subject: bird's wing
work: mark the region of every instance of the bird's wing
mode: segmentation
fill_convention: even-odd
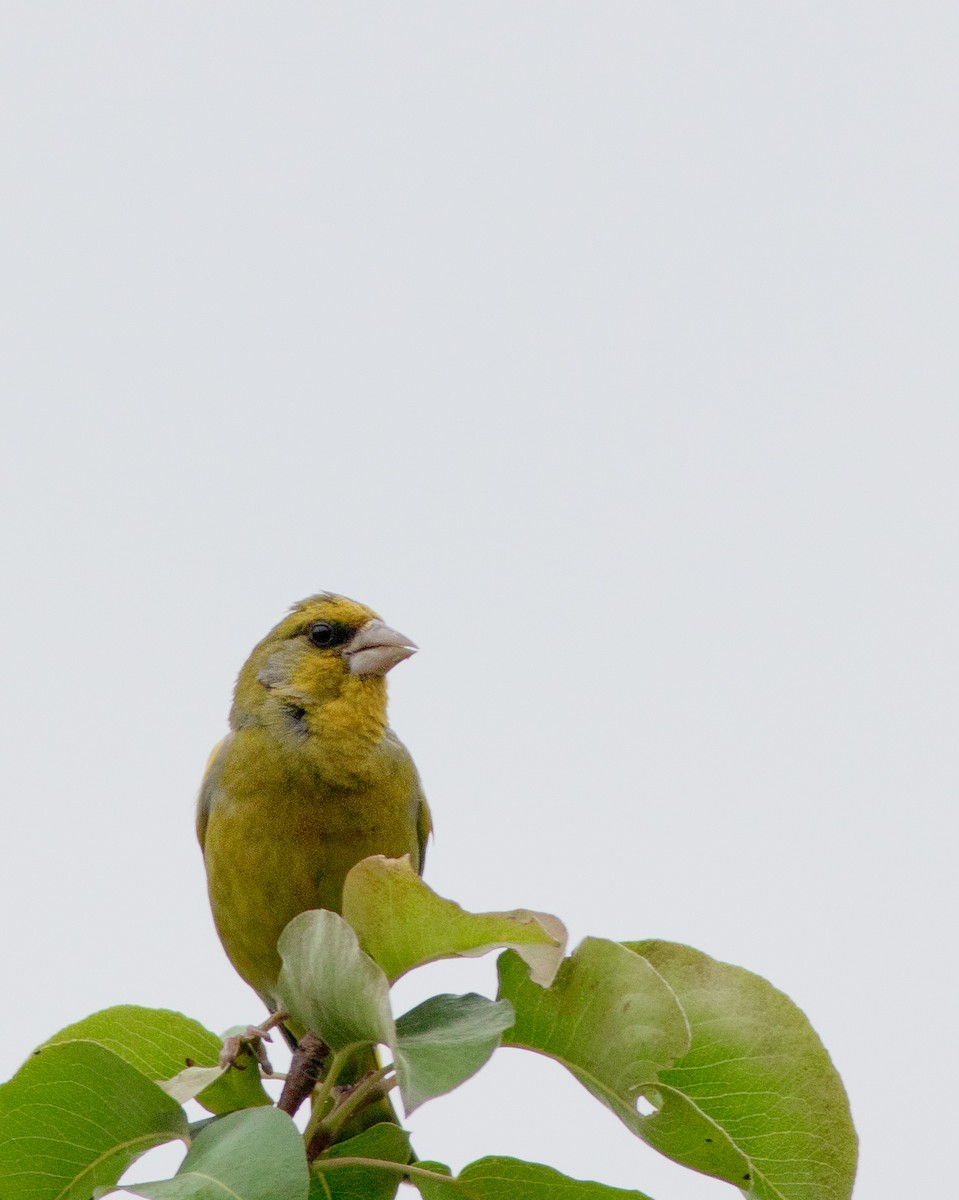
[[[417,834],[419,849],[419,873],[422,875],[424,869],[427,843],[432,831],[431,813],[421,787],[418,782],[419,800],[417,815]]]
[[[234,735],[230,734],[216,745],[210,755],[206,766],[197,802],[196,829],[201,850],[204,846],[207,826],[226,748]]]

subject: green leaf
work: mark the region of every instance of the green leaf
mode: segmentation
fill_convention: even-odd
[[[857,1140],[844,1088],[826,1050],[804,1015],[789,998],[759,976],[716,960],[690,947],[662,941],[627,942],[629,948],[655,967],[675,991],[687,1014],[692,1030],[691,1050],[670,1068],[660,1072],[660,1110],[642,1119],[641,1136],[658,1150],[684,1164],[735,1183],[747,1194],[764,1200],[843,1200],[850,1195],[856,1166]],[[721,1144],[736,1152],[736,1169],[717,1169],[712,1150]]]
[[[565,952],[566,930],[556,916],[523,910],[496,913],[472,914],[432,891],[412,868],[408,858],[396,859],[374,856],[361,861],[348,874],[344,888],[342,915],[356,931],[363,949],[384,969],[391,983],[411,969],[438,959],[463,955],[476,956],[503,947],[513,948],[530,965],[533,979],[546,987],[552,980]]]
[[[0,1090],[0,1196],[8,1200],[88,1200],[95,1187],[114,1185],[128,1166],[147,1150],[166,1142],[187,1136],[187,1120],[180,1106],[134,1067],[112,1051],[87,1040],[42,1046]]]
[[[198,1067],[186,1068],[171,1079],[160,1082],[160,1086],[181,1103],[193,1097],[210,1112],[221,1115],[247,1108],[271,1105],[273,1101],[263,1087],[259,1064],[251,1051],[243,1048],[229,1068],[211,1067]]]
[[[121,1005],[102,1010],[64,1028],[46,1042],[46,1046],[81,1040],[93,1042],[110,1050],[153,1081],[166,1081],[176,1077],[179,1083],[166,1091],[182,1102],[194,1096],[211,1112],[222,1113],[273,1102],[262,1087],[258,1066],[252,1056],[246,1055],[225,1073],[218,1069],[215,1075],[208,1073],[202,1089],[187,1094],[188,1082],[200,1079],[191,1068],[217,1065],[222,1040],[194,1020],[176,1011],[128,1005]]]
[[[394,1043],[395,1029],[389,1002],[389,986],[386,976],[377,964],[361,950],[356,933],[338,914],[325,910],[311,910],[299,914],[285,928],[279,940],[278,949],[283,962],[277,987],[280,1003],[291,1013],[293,1027],[316,1033],[333,1051],[364,1043]]]
[[[263,1087],[259,1064],[251,1052],[245,1048],[237,1055],[233,1064],[225,1070],[221,1069],[218,1077],[210,1076],[211,1082],[194,1095],[198,1102],[209,1111],[217,1115],[223,1115],[240,1109],[272,1105],[273,1101]]]
[[[223,1069],[219,1067],[199,1067],[195,1066],[186,1068],[170,1079],[157,1081],[159,1087],[180,1104],[184,1104],[220,1080],[223,1074]]]
[[[311,1170],[310,1200],[393,1200],[402,1178],[402,1173],[393,1168],[372,1166],[376,1161],[406,1165],[411,1157],[409,1135],[397,1125],[385,1122],[374,1126],[360,1134],[325,1151],[313,1164]],[[332,1159],[359,1158],[370,1160],[370,1165],[354,1166],[329,1165]]]
[[[277,989],[280,1002],[292,1015],[294,1026],[317,1033],[335,1052],[363,1044],[387,1044],[392,1051],[404,1105],[408,1114],[428,1099],[452,1090],[482,1066],[499,1042],[501,1031],[511,1023],[512,1010],[508,1003],[496,1003],[478,995],[435,997],[404,1016],[398,1028],[391,1016],[388,979],[378,965],[361,950],[354,930],[338,915],[323,909],[302,913],[286,926],[278,946],[283,963]]]
[[[458,1177],[447,1182],[414,1174],[413,1179],[424,1200],[538,1200],[555,1200],[558,1195],[564,1200],[650,1200],[644,1193],[611,1187],[599,1183],[572,1179],[544,1165],[503,1157],[487,1157],[467,1166]],[[420,1168],[442,1174],[449,1170],[440,1164],[423,1162]]]
[[[112,1051],[150,1079],[167,1079],[191,1063],[215,1064],[222,1044],[218,1038],[197,1022],[175,1011],[128,1005],[118,1005],[98,1012],[66,1027],[45,1042],[47,1046],[77,1040],[92,1041]]]
[[[307,1200],[309,1185],[308,1167],[302,1137],[290,1118],[275,1108],[258,1108],[226,1115],[204,1129],[193,1142],[176,1176],[172,1179],[140,1184],[125,1184],[124,1190],[154,1200]]]
[[[514,1022],[513,1006],[507,1001],[494,1002],[483,996],[474,993],[460,996],[450,995],[434,996],[398,1019],[396,1025],[397,1036],[394,1051],[400,1089],[406,1113],[410,1113],[426,1100],[449,1092],[480,1069],[500,1043],[502,1033]]]
[[[689,1049],[690,1035],[684,1012],[671,988],[650,964],[616,942],[587,937],[563,965],[550,989],[543,990],[530,981],[520,960],[510,953],[500,958],[500,994],[513,1002],[517,1022],[503,1037],[504,1044],[535,1050],[559,1060],[596,1096],[638,1134],[644,1121],[637,1111],[637,1102],[657,1084],[660,1071],[680,1058]]]

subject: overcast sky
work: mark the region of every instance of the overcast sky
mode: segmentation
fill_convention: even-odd
[[[390,676],[392,721],[417,760],[436,816],[427,882],[474,910],[529,906],[560,913],[574,935],[681,940],[769,977],[807,1011],[846,1081],[862,1140],[860,1200],[938,1194],[955,1172],[957,564],[957,7],[944,3],[211,3],[4,3],[0,7],[3,590],[2,772],[7,797],[0,1078],[57,1027],[120,1001],[182,1009],[216,1029],[260,1018],[259,1003],[226,962],[212,927],[191,810],[208,751],[224,732],[233,680],[249,649],[295,600],[323,588],[361,598],[423,647]],[[418,1152],[459,1166],[486,1153],[511,1153],[668,1200],[723,1200],[733,1189],[659,1159],[552,1062],[506,1050],[476,1079],[413,1115]],[[489,963],[434,967],[421,992],[493,986]],[[168,1150],[137,1168],[144,1179],[175,1168]]]

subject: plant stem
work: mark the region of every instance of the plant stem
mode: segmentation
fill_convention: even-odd
[[[372,1101],[380,1098],[398,1083],[394,1075],[392,1079],[387,1078],[393,1070],[392,1064],[371,1073],[354,1086],[328,1114],[324,1115],[321,1107],[315,1101],[313,1112],[304,1134],[308,1162],[314,1161],[319,1154],[333,1144],[345,1124],[359,1111]]]
[[[362,1079],[340,1105],[334,1109],[324,1123],[328,1133],[334,1137],[359,1108],[363,1107],[373,1098],[377,1099],[397,1084],[395,1076],[384,1084],[384,1082],[393,1070],[392,1064],[381,1068]]]
[[[325,1076],[313,1095],[311,1115],[303,1135],[305,1144],[308,1148],[312,1139],[326,1114],[325,1110],[332,1091],[349,1055],[349,1050],[341,1050],[334,1053]]]
[[[406,1176],[416,1177],[449,1184],[454,1181],[451,1176],[432,1171],[410,1164],[404,1164],[356,1156],[344,1156],[324,1159],[313,1165],[313,1174],[321,1174],[332,1169],[351,1167],[365,1167],[393,1171]]]

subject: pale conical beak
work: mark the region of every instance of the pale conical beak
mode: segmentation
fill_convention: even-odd
[[[347,659],[351,673],[361,675],[384,675],[395,665],[413,655],[417,651],[416,643],[377,619],[367,622],[343,648],[343,654]]]

